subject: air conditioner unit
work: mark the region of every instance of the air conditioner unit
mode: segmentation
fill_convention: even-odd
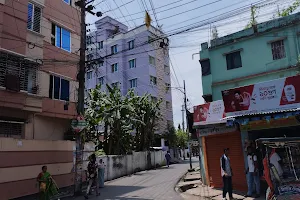
[[[19,76],[12,74],[6,74],[5,79],[5,86],[7,90],[18,92],[20,91],[20,80]]]

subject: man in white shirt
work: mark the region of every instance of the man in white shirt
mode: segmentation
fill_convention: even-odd
[[[260,194],[260,181],[257,156],[253,153],[253,150],[251,146],[250,146],[248,147],[247,148],[247,153],[248,151],[247,160],[248,166],[246,171],[247,177],[248,191],[246,197],[252,197],[253,193],[253,187],[255,184],[256,194],[255,198],[259,198]]]
[[[281,159],[279,155],[276,153],[275,149],[273,149],[270,155],[270,159],[269,159],[271,164],[275,167],[280,178],[281,176],[282,178],[283,172],[280,162],[281,164]]]

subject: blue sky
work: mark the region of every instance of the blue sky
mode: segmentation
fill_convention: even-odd
[[[103,16],[109,16],[116,19],[131,28],[139,25],[144,24],[145,9],[149,11],[152,19],[152,26],[160,25],[166,34],[171,34],[183,30],[192,25],[199,27],[190,31],[169,37],[170,41],[170,61],[173,66],[171,74],[172,87],[183,87],[183,80],[186,80],[187,97],[189,98],[188,106],[192,111],[193,105],[203,104],[202,93],[201,68],[199,62],[199,55],[194,55],[194,59],[192,59],[192,54],[199,53],[201,43],[208,42],[211,37],[211,27],[216,26],[220,37],[243,29],[250,20],[250,11],[249,6],[257,3],[261,3],[257,14],[258,16],[257,21],[261,22],[272,18],[278,8],[281,9],[292,3],[295,0],[180,0],[152,0],[157,18],[157,22],[152,10],[150,0],[96,0],[92,3],[96,7],[95,11],[99,11],[103,12]],[[182,121],[181,105],[183,104],[183,95],[179,90],[172,89],[173,102],[174,124],[176,128]],[[213,20],[216,16],[231,11],[239,11],[239,15],[233,14],[229,17]],[[100,18],[87,14],[87,23],[93,23]],[[90,29],[95,30],[93,24]]]

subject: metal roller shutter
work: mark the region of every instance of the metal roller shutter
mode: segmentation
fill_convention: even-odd
[[[246,176],[244,172],[245,167],[244,164],[244,160],[242,150],[242,145],[240,132],[231,132],[233,133],[228,133],[211,136],[206,137],[206,143],[207,161],[210,184],[210,186],[217,188],[222,188],[223,186],[220,168],[220,159],[223,154],[224,148],[230,148],[230,154],[229,156],[231,161],[231,165],[233,172],[233,189],[240,191],[247,191]]]

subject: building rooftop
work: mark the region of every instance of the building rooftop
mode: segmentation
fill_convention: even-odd
[[[207,42],[201,44],[201,49],[204,50],[209,48],[209,49],[217,48],[218,47],[239,41],[240,40],[244,40],[249,38],[254,37],[273,31],[277,29],[281,29],[285,27],[291,26],[300,23],[300,12],[297,13],[286,17],[282,17],[277,19],[271,20],[257,24],[257,25],[247,29],[236,32],[235,33],[211,40],[211,46],[209,47]]]

